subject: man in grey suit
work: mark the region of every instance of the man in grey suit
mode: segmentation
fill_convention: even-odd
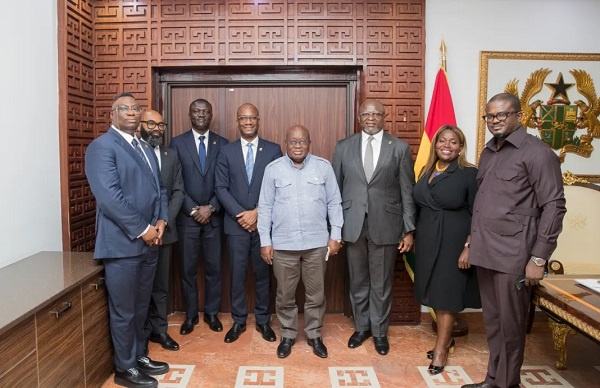
[[[154,280],[149,311],[145,326],[145,335],[150,341],[160,343],[163,348],[174,351],[179,350],[179,344],[168,335],[167,310],[170,264],[173,243],[177,242],[176,218],[182,205],[184,197],[184,187],[180,164],[177,151],[163,145],[163,138],[167,126],[161,114],[153,110],[143,111],[141,116],[140,135],[145,142],[151,147],[157,157],[162,184],[165,188],[168,201],[168,223],[162,238],[162,244],[159,249],[158,263]]]
[[[412,249],[416,210],[412,197],[414,178],[412,157],[408,144],[383,131],[385,113],[383,105],[378,100],[367,100],[360,106],[358,118],[363,131],[338,142],[333,157],[333,166],[341,193],[344,222],[342,237],[347,244],[346,248],[350,279],[350,295],[355,324],[355,331],[349,340],[348,347],[357,348],[368,338],[373,336],[376,350],[381,356],[389,353],[389,343],[387,338],[388,318],[391,307],[393,278],[396,256]]]

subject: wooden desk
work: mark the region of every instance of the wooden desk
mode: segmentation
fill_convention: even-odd
[[[559,359],[555,363],[556,369],[566,369],[567,356],[566,351],[566,340],[568,335],[573,335],[579,332],[600,343],[600,294],[575,283],[575,279],[600,279],[600,275],[551,275],[542,281],[540,286],[535,288],[533,300],[534,304],[550,315],[549,324],[551,328],[555,350],[559,352]]]

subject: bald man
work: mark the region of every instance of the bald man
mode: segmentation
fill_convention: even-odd
[[[376,351],[381,355],[389,354],[389,344],[387,336],[392,299],[392,287],[396,257],[412,249],[416,210],[412,197],[412,190],[414,183],[413,161],[408,144],[384,131],[385,112],[383,104],[376,100],[366,100],[359,108],[358,119],[363,130],[337,143],[333,158],[333,165],[343,200],[344,218],[343,239],[346,243],[350,283],[350,296],[356,329],[348,341],[348,348],[357,348],[368,338],[373,336]]]
[[[254,105],[246,103],[237,108],[236,121],[241,138],[222,147],[217,162],[215,177],[216,196],[225,209],[224,228],[227,239],[230,261],[230,266],[233,326],[227,333],[224,339],[226,343],[235,342],[246,329],[247,312],[246,307],[246,281],[248,264],[251,260],[254,274],[255,287],[255,316],[256,330],[260,332],[264,340],[271,342],[277,339],[269,323],[270,267],[260,257],[260,238],[257,231],[257,208],[261,184],[266,166],[274,160],[282,156],[280,145],[264,140],[258,136],[260,119],[258,110]]]
[[[277,349],[277,357],[284,358],[290,355],[298,330],[298,309],[295,299],[296,289],[301,276],[306,290],[306,299],[304,307],[304,329],[308,343],[317,357],[326,358],[329,354],[323,342],[321,333],[326,305],[324,286],[327,256],[336,255],[341,246],[341,229],[343,222],[340,194],[331,164],[325,159],[310,154],[310,133],[304,126],[295,125],[288,130],[286,136],[286,155],[269,164],[266,168],[262,184],[258,209],[258,227],[261,244],[261,256],[267,264],[272,265],[277,282],[276,312],[281,325],[281,341]],[[332,227],[329,233],[327,226],[327,219]]]
[[[144,141],[148,143],[157,157],[162,183],[166,190],[168,201],[168,223],[162,238],[162,244],[159,248],[158,264],[152,290],[151,300],[144,330],[146,336],[150,341],[159,343],[165,349],[175,351],[179,349],[177,342],[171,338],[167,332],[167,309],[169,282],[169,270],[173,243],[177,241],[176,218],[183,203],[184,193],[183,181],[181,171],[181,165],[176,150],[163,146],[163,140],[167,127],[161,114],[154,110],[142,111],[140,126],[140,135]]]

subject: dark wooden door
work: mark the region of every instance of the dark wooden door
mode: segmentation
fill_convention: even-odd
[[[354,90],[347,85],[339,84],[328,84],[313,85],[301,84],[273,85],[222,83],[217,85],[174,85],[164,95],[168,100],[165,113],[169,122],[170,136],[176,136],[191,129],[188,113],[190,103],[199,98],[207,99],[213,106],[213,119],[209,129],[232,141],[239,138],[236,122],[236,114],[238,107],[244,103],[252,103],[258,108],[260,119],[259,136],[273,142],[280,144],[285,154],[285,147],[284,143],[286,130],[293,124],[302,124],[309,129],[311,136],[311,153],[325,158],[331,161],[336,142],[354,131],[351,118],[353,113]],[[327,312],[350,312],[347,288],[347,267],[345,255],[342,253],[328,260],[326,283]],[[230,289],[229,260],[224,237],[223,242],[223,267],[221,312],[229,312],[231,307]],[[179,311],[183,309],[179,271],[180,267],[177,247],[174,248],[173,282],[174,309]],[[248,312],[252,313],[254,306],[254,294],[253,277],[251,267],[248,272],[247,287],[247,296]],[[204,270],[201,257],[198,271],[199,297],[200,308],[202,309],[204,294]],[[297,303],[302,312],[304,302],[304,288],[301,283],[297,292]],[[271,290],[271,308],[274,312],[276,283],[273,276]]]

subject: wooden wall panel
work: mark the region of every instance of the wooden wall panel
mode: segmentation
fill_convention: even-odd
[[[177,0],[59,0],[59,35],[61,180],[63,213],[63,245],[66,250],[93,250],[95,204],[83,173],[83,160],[86,147],[92,139],[108,129],[111,100],[115,94],[125,91],[132,92],[143,106],[155,107],[152,80],[153,68],[215,66],[307,66],[350,65],[364,67],[358,99],[377,98],[383,102],[387,111],[386,130],[408,142],[416,153],[424,121],[423,115],[425,29],[425,0],[356,1],[230,0],[197,1]]]

